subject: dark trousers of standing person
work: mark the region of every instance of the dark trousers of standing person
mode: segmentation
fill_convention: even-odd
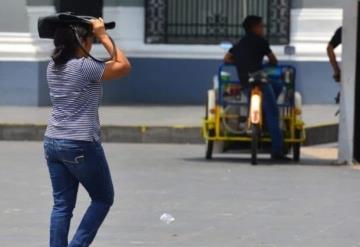
[[[45,154],[52,184],[54,204],[51,216],[50,229],[50,247],[85,247],[90,245],[94,239],[97,232],[114,201],[114,193],[112,181],[109,169],[101,143],[95,142],[78,141],[58,139],[45,138],[44,144]],[[91,199],[91,203],[86,212],[71,242],[68,244],[68,236],[73,210],[75,207],[79,183],[85,188]]]
[[[271,137],[271,151],[273,156],[282,156],[284,151],[283,136],[282,131],[279,125],[280,124],[279,117],[279,109],[277,104],[277,100],[283,89],[283,83],[275,80],[273,81],[270,80],[268,84],[262,84],[263,104],[263,110],[265,117],[266,125]]]

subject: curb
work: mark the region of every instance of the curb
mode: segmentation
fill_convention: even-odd
[[[132,143],[143,143],[194,144],[200,144],[204,143],[201,134],[201,128],[197,126],[109,126],[102,126],[102,136],[103,142]],[[0,140],[5,141],[42,141],[46,129],[46,125],[22,124],[0,124]],[[338,136],[338,124],[327,124],[323,125],[306,127],[307,138],[303,146],[309,146],[337,142]]]
[[[326,124],[324,125],[320,125],[308,127],[306,127],[306,139],[303,145],[306,146],[310,146],[324,144],[337,142],[338,140],[339,126],[338,124]]]

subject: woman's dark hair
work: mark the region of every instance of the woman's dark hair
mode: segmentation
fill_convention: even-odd
[[[55,33],[54,40],[55,50],[53,51],[52,58],[56,65],[61,65],[67,63],[71,59],[76,57],[76,53],[79,46],[78,41],[76,37],[73,29],[69,26],[62,26],[58,27]],[[92,35],[90,28],[80,25],[74,27],[77,33],[81,40],[84,40]]]
[[[243,22],[243,28],[244,28],[246,33],[251,33],[254,27],[262,23],[263,23],[263,21],[262,17],[253,15],[249,15],[251,16],[247,16]]]

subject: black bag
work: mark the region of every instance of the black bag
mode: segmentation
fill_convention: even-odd
[[[71,13],[59,13],[57,14],[44,17],[40,17],[38,20],[38,32],[40,38],[44,38],[53,39],[56,31],[58,27],[62,26],[66,26],[70,27],[73,31],[78,43],[78,45],[84,52],[86,54],[91,58],[96,61],[102,62],[106,62],[111,60],[115,57],[116,53],[115,44],[112,38],[109,36],[111,42],[113,46],[113,52],[110,58],[104,59],[98,59],[89,54],[83,46],[76,30],[76,26],[83,25],[91,27],[90,21],[96,17],[88,16],[78,16]],[[105,29],[114,29],[116,24],[115,22],[105,23]]]
[[[90,22],[91,19],[96,18],[92,16],[81,16],[73,15],[72,13],[68,12],[66,13],[60,13],[44,17],[40,17],[38,21],[38,27],[39,37],[42,38],[46,38],[53,39],[55,34],[56,29],[60,26],[83,25],[91,25]],[[108,29],[114,29],[116,24],[115,22],[108,22],[110,23],[105,23],[105,28]]]

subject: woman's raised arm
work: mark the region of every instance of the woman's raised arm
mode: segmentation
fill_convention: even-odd
[[[131,71],[131,65],[129,61],[122,50],[115,46],[114,47],[106,31],[104,26],[104,22],[101,18],[92,20],[93,30],[94,35],[105,48],[110,55],[114,54],[113,60],[106,62],[105,69],[101,80],[108,80],[117,79],[126,75]],[[115,49],[115,53],[114,53],[113,49]]]

